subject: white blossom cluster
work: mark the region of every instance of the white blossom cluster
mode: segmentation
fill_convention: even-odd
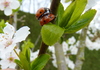
[[[65,55],[66,65],[68,65],[69,68],[74,69],[75,65],[73,61],[68,57],[71,55],[76,55],[78,51],[78,50],[77,46],[76,48],[77,44],[76,42],[75,44],[76,40],[74,37],[72,37],[68,39],[68,43],[64,41],[62,44],[64,55]],[[55,67],[57,67],[56,62],[55,50],[54,46],[49,46],[49,50],[52,52],[52,56],[53,60],[52,62]],[[67,52],[70,51],[70,53]],[[69,45],[71,46],[68,46]]]
[[[0,33],[0,60],[1,58],[0,63],[2,69],[11,68],[15,68],[16,64],[14,62],[15,59],[18,59],[18,56],[17,55],[20,51],[17,46],[17,42],[18,43],[25,40],[26,38],[30,33],[29,29],[30,31],[30,28],[26,26],[21,27],[19,30],[15,31],[15,29],[12,25],[7,22],[6,24],[5,22],[6,25],[3,30],[3,33]],[[15,49],[15,50],[17,54],[16,55],[13,49]]]
[[[94,1],[88,0],[91,2],[88,6],[90,5],[91,6],[95,4],[97,4],[91,8],[98,10],[97,11],[96,16],[95,17],[90,24],[88,28],[86,40],[86,47],[90,50],[99,50],[100,48],[100,36],[99,38],[100,34],[99,31],[100,33],[100,6],[99,8],[100,4],[100,0],[92,0]]]

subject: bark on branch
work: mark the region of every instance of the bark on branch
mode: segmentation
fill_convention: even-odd
[[[73,70],[81,70],[82,68],[83,63],[85,59],[84,58],[84,50],[86,45],[85,44],[86,37],[87,33],[87,27],[86,27],[82,29],[80,36],[79,44],[78,49],[79,47],[78,52],[78,54],[76,56],[75,69]]]

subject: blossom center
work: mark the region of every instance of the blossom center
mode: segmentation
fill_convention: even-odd
[[[9,6],[9,2],[4,2],[4,6],[6,7]]]
[[[10,39],[11,40],[7,40],[5,44],[5,48],[11,45],[12,44],[12,40]]]
[[[13,62],[14,61],[14,57],[10,57],[8,58],[9,62]]]

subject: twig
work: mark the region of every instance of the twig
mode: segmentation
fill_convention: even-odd
[[[55,53],[57,62],[58,70],[68,70],[67,65],[66,63],[64,54],[63,49],[61,44],[57,42],[54,46],[55,46]]]
[[[60,1],[61,0],[52,0],[51,6],[50,9],[53,14],[56,15],[57,11]]]
[[[38,55],[45,54],[48,48],[48,44],[47,46],[44,42],[42,42],[40,50]]]
[[[80,36],[79,44],[78,49],[79,47],[78,52],[78,54],[76,56],[75,69],[73,70],[81,70],[82,68],[83,63],[85,59],[84,60],[84,55],[85,43],[87,32],[87,27],[86,27],[84,28],[83,28],[81,33]]]
[[[15,47],[13,50],[18,57],[19,57],[18,53],[16,52]]]
[[[41,35],[39,34],[34,44],[35,47],[38,43],[41,37]],[[34,47],[33,46],[32,51],[34,51]]]

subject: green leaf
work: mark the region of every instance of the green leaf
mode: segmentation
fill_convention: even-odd
[[[58,7],[57,16],[57,23],[58,25],[60,21],[61,21],[63,13],[64,13],[64,8],[62,4],[60,3]]]
[[[23,53],[24,52],[20,52],[19,56],[21,64],[22,64],[24,70],[30,70],[30,61],[29,63],[26,57]]]
[[[70,1],[72,0],[65,0],[65,4],[66,3]]]
[[[17,0],[20,2],[22,2],[22,0]]]
[[[46,64],[50,58],[50,55],[46,54],[43,54],[39,56],[33,61],[32,60],[31,66],[31,70],[42,70],[43,68]]]
[[[30,62],[30,49],[29,48],[27,49],[25,54],[28,62]]]
[[[27,51],[28,52],[29,49],[34,47],[34,45],[29,39],[26,41],[24,41],[23,45],[20,47],[22,47],[22,51],[24,54],[25,56]]]
[[[23,53],[26,57],[29,63],[30,61],[30,48],[33,48],[34,46],[34,45],[29,39],[26,41],[24,41],[23,45],[20,47],[22,47],[22,51]]]
[[[34,46],[34,45],[30,40],[29,38],[26,42],[25,40],[22,46],[22,50],[25,50],[25,48],[33,48]]]
[[[16,59],[14,61],[19,67],[23,68],[22,64],[21,64],[20,60]]]
[[[42,39],[44,43],[48,45],[52,45],[56,43],[60,38],[64,32],[64,29],[56,25],[52,24],[47,24],[43,26],[41,30]]]
[[[75,8],[75,1],[73,2],[68,6],[64,12],[63,16],[61,17],[61,21],[59,23],[60,28],[61,27],[65,27],[68,23],[74,10]]]
[[[74,11],[70,19],[70,22],[69,20],[67,27],[66,25],[66,29],[68,27],[76,21],[81,15],[84,10],[87,3],[87,0],[76,0],[76,6]]]
[[[96,10],[92,9],[90,10],[89,10],[82,15],[79,19],[68,28],[65,30],[65,33],[73,33],[83,28],[88,25],[89,25],[89,24],[92,20],[94,17],[96,13]]]
[[[18,9],[14,9],[12,10],[13,12],[14,13],[18,11],[19,11],[20,7],[16,8]]]
[[[5,20],[1,20],[0,25],[0,33],[3,33],[3,29],[6,25],[4,21]]]

